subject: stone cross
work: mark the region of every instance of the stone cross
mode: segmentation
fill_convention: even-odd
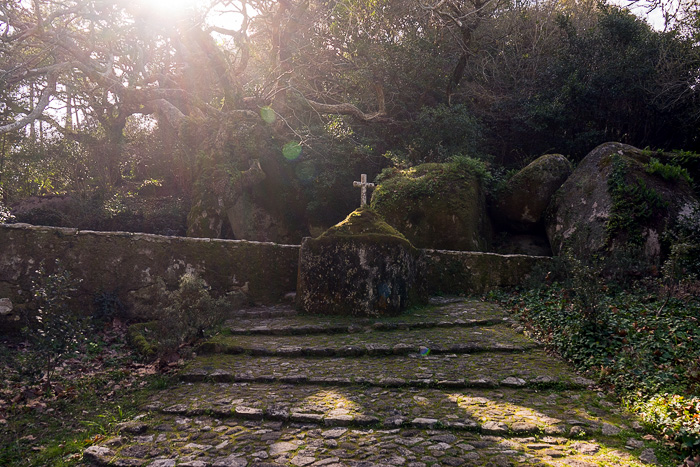
[[[352,186],[361,188],[361,208],[367,204],[367,188],[373,188],[375,187],[374,183],[367,183],[367,174],[361,174],[361,182],[354,181]]]

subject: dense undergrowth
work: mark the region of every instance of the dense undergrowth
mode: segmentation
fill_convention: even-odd
[[[211,298],[207,284],[192,274],[184,274],[176,291],[168,292],[164,287],[159,305],[168,321],[154,322],[153,352],[145,361],[142,349],[128,345],[129,322],[123,315],[123,307],[116,297],[104,293],[96,296],[93,313],[89,317],[76,311],[71,299],[79,282],[57,262],[53,273],[47,273],[42,264],[36,272],[31,291],[32,297],[22,317],[23,327],[21,333],[0,337],[0,466],[79,466],[85,448],[118,432],[120,422],[133,419],[142,400],[155,389],[161,389],[169,384],[170,373],[182,363],[182,357],[191,351],[189,343],[220,318],[224,301]]]
[[[622,278],[603,265],[586,264],[574,258],[563,258],[559,271],[553,271],[545,283],[519,291],[504,297],[505,302],[520,319],[528,332],[574,366],[617,393],[625,405],[678,450],[680,458],[700,455],[700,281],[692,277],[677,282],[655,278],[636,279]]]
[[[117,433],[119,423],[133,418],[139,405],[151,390],[167,386],[169,377],[157,363],[145,363],[139,360],[125,343],[125,326],[116,319],[100,328],[93,328],[90,336],[75,349],[68,351],[55,367],[49,384],[43,372],[35,372],[36,357],[41,353],[36,344],[19,337],[0,339],[0,465],[9,467],[40,466],[72,466],[81,464],[83,449]]]

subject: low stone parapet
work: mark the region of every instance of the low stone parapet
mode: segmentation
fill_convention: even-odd
[[[77,294],[84,303],[91,302],[97,293],[115,294],[130,309],[144,309],[143,305],[148,305],[159,277],[171,289],[177,288],[179,279],[185,272],[194,272],[204,279],[217,295],[240,290],[252,302],[273,303],[282,301],[285,294],[295,290],[299,246],[247,241],[171,237],[136,233],[83,231],[75,229],[12,224],[0,226],[0,298],[10,298],[15,304],[28,300],[32,279],[36,277],[36,271],[42,262],[47,272],[53,272],[56,260],[80,282]]]
[[[543,280],[546,273],[544,266],[551,262],[552,257],[519,255],[505,255],[490,253],[454,251],[442,250],[422,250],[422,264],[428,290],[433,294],[480,294],[494,289],[512,287],[520,285],[533,274],[541,274]]]
[[[251,302],[263,304],[281,302],[288,293],[296,291],[300,246],[248,241],[187,238],[120,232],[97,232],[66,228],[32,226],[25,224],[0,224],[0,299],[5,299],[2,319],[10,319],[12,314],[21,312],[23,303],[29,301],[32,280],[42,262],[47,272],[53,272],[56,260],[80,282],[77,298],[84,305],[90,305],[97,294],[107,293],[119,298],[138,319],[148,319],[155,287],[159,277],[170,289],[175,289],[181,276],[187,272],[195,272],[209,284],[216,295],[238,291]],[[535,266],[550,261],[548,257],[436,250],[419,250],[418,271],[429,294],[479,294],[491,289],[518,285],[531,274]]]

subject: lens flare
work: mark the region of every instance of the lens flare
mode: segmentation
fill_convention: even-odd
[[[292,141],[285,144],[282,149],[283,156],[288,160],[291,161],[298,159],[301,155],[302,151],[302,145],[298,142]]]

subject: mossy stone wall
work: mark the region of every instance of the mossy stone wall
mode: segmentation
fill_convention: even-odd
[[[170,290],[177,288],[179,278],[187,271],[197,272],[211,287],[215,296],[237,291],[251,302],[273,303],[282,301],[285,295],[296,290],[300,246],[231,240],[202,239],[113,232],[80,231],[76,229],[32,226],[24,224],[0,225],[0,298],[10,298],[16,311],[20,314],[24,304],[30,300],[31,283],[40,264],[44,261],[46,272],[53,272],[56,259],[81,282],[77,294],[80,309],[87,313],[91,309],[95,296],[102,293],[115,294],[126,306],[128,312],[141,320],[155,317],[154,298],[158,295],[159,277]],[[426,284],[426,293],[460,294],[479,293],[496,288],[520,284],[536,264],[547,262],[550,258],[457,251],[419,250],[418,268],[421,279],[416,284]]]
[[[426,280],[426,286],[431,294],[479,294],[499,288],[522,285],[526,279],[539,280],[533,275],[546,270],[545,266],[551,261],[552,257],[517,255],[503,255],[491,253],[438,250],[422,250],[422,267]]]
[[[427,296],[417,268],[419,252],[404,240],[391,236],[348,238],[323,236],[316,239],[306,238],[301,247],[297,296],[297,307],[304,312],[323,315],[374,316],[396,315],[410,306],[427,303]]]
[[[179,278],[187,271],[194,271],[209,284],[216,295],[239,291],[251,302],[272,303],[281,301],[286,293],[295,291],[299,246],[247,241],[204,239],[112,232],[80,231],[76,229],[32,226],[24,224],[0,225],[0,297],[9,297],[14,304],[28,301],[32,280],[39,265],[43,262],[48,273],[53,271],[56,260],[76,278],[81,280],[77,296],[83,304],[91,304],[95,294],[104,293],[116,294],[129,310],[139,314],[139,318],[145,318],[156,310],[149,309],[161,278],[169,289],[177,288]]]

